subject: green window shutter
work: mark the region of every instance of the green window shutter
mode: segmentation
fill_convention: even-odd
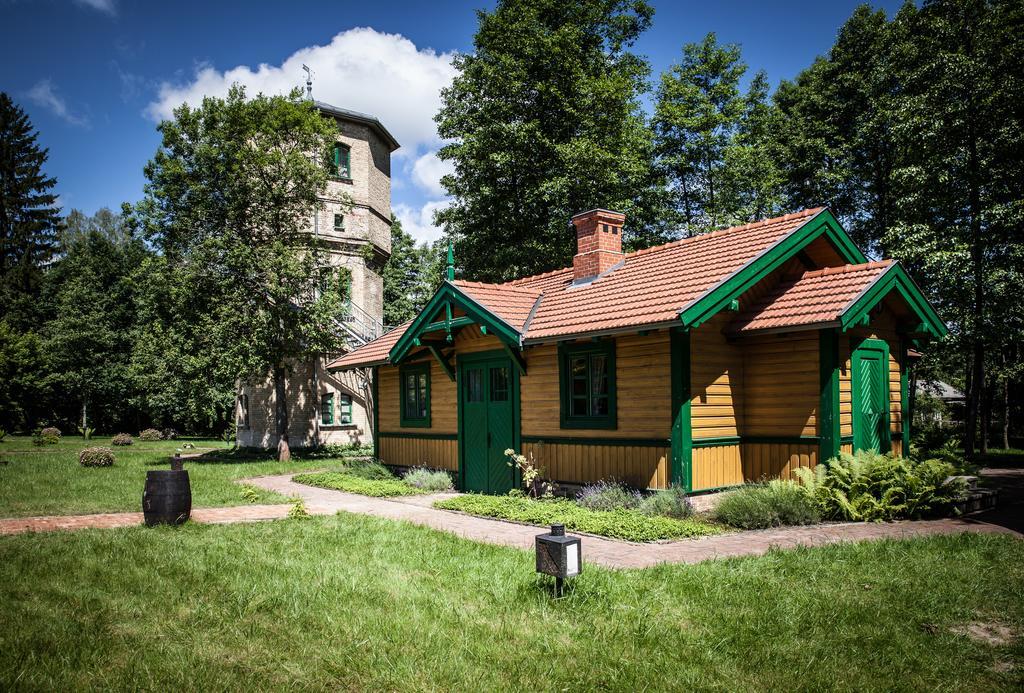
[[[334,393],[326,393],[321,396],[321,423],[324,425],[332,425],[334,422]]]
[[[400,426],[405,427],[416,427],[429,428],[431,411],[430,402],[430,363],[417,363],[401,367],[400,372]]]
[[[598,429],[617,429],[615,349],[615,340],[603,340],[595,343],[575,345],[559,344],[560,408],[561,428]]]
[[[350,148],[343,144],[335,143],[333,150],[334,176],[338,178],[347,179],[351,178],[350,161]]]
[[[340,395],[339,409],[340,423],[343,424],[352,424],[352,399],[351,395],[345,394]]]

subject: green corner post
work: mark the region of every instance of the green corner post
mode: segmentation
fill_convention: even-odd
[[[818,422],[819,444],[819,463],[825,463],[839,454],[840,448],[840,388],[839,339],[837,329],[826,329],[819,332],[819,349],[820,393]]]
[[[681,327],[673,327],[670,332],[671,394],[673,419],[671,433],[671,482],[684,488],[687,492],[692,491],[692,427],[691,416],[690,331]]]

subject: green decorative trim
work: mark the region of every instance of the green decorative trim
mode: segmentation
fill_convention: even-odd
[[[863,350],[882,351],[885,401],[884,422],[880,436],[881,452],[891,451],[891,403],[890,396],[891,388],[889,368],[889,346],[886,341],[870,338],[861,341],[851,352],[851,361],[852,421],[854,436],[854,447],[856,452],[856,443],[857,433],[863,425],[860,402],[860,388],[856,382],[858,370],[856,364],[859,351]]]
[[[431,383],[429,362],[420,362],[412,364],[400,366],[399,379],[399,395],[400,427],[410,427],[431,428]],[[406,410],[406,375],[418,375],[426,373],[426,396],[425,417],[408,416]]]
[[[572,344],[564,342],[558,344],[560,420],[560,429],[594,429],[613,430],[617,429],[616,350],[616,341],[612,339],[596,339],[588,344]],[[582,355],[590,356],[594,354],[605,355],[608,372],[608,413],[604,415],[588,416],[574,416],[570,414],[572,396],[570,362],[572,358]],[[588,368],[588,389],[590,381],[589,368]]]
[[[416,439],[431,440],[458,440],[457,434],[437,433],[423,433],[397,432],[381,431],[377,435],[384,438]]]
[[[901,345],[901,358],[899,359],[900,373],[900,400],[901,418],[902,456],[909,457],[910,453],[910,439],[912,420],[912,413],[909,406],[909,359],[907,355],[907,347],[905,343]]]
[[[724,436],[722,437],[692,439],[692,447],[696,448],[719,447],[737,445],[742,444],[743,440],[741,436]]]
[[[671,469],[671,483],[681,486],[688,492],[692,490],[692,452],[693,446],[691,412],[691,356],[689,331],[681,328],[673,328],[670,332],[670,368],[672,416],[671,441],[672,458]]]
[[[521,375],[527,375],[527,363],[521,352],[517,349],[504,342],[502,342],[503,349],[512,361]]]
[[[379,367],[373,367],[371,373],[372,381],[371,385],[372,399],[372,411],[373,419],[372,423],[373,437],[373,445],[374,457],[378,459],[380,458],[379,438],[380,434],[379,427],[379,414],[380,410],[379,395]]]
[[[453,317],[450,321],[441,321],[430,323],[423,328],[422,332],[426,333],[449,328],[457,328],[471,325],[476,323],[473,318],[467,316]]]
[[[691,329],[696,328],[727,307],[744,292],[761,280],[810,243],[823,235],[829,239],[848,263],[855,264],[866,263],[867,259],[857,247],[828,210],[822,210],[773,246],[684,308],[679,316],[684,326]]]
[[[941,338],[948,334],[948,330],[914,281],[909,276],[898,263],[893,263],[851,306],[846,309],[840,317],[840,324],[844,331],[870,320],[869,312],[887,295],[894,290],[901,295],[920,319],[926,332],[937,338]]]
[[[461,323],[466,324],[476,323],[490,328],[495,336],[503,341],[518,346],[521,342],[521,334],[493,313],[450,282],[445,281],[389,352],[390,363],[399,363],[407,354],[421,334],[439,329],[450,329],[463,318],[449,318],[441,322],[432,322],[431,317],[444,308],[449,316],[452,304],[457,305],[465,311],[470,321]]]
[[[456,382],[456,375],[453,367],[443,355],[437,345],[432,344],[428,344],[427,347],[444,372],[452,382]]]
[[[596,446],[625,447],[671,448],[671,439],[645,438],[598,438],[562,436],[558,437],[542,436],[522,436],[522,443],[537,444],[566,445],[566,444]]]
[[[839,455],[840,424],[840,384],[839,339],[836,329],[819,330],[819,377],[820,395],[818,417],[818,431],[820,439],[818,460],[823,463]]]
[[[840,445],[851,444],[853,443],[853,436],[851,435],[849,436],[842,436],[840,439]]]

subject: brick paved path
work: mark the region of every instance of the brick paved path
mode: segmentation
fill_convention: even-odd
[[[657,544],[637,544],[591,536],[583,538],[584,560],[615,568],[640,568],[662,563],[694,563],[714,558],[763,554],[775,547],[817,546],[830,543],[968,532],[999,532],[1022,536],[1013,530],[971,518],[877,524],[847,523],[751,531]],[[546,529],[434,509],[432,503],[451,494],[440,494],[388,499],[380,499],[302,485],[292,481],[290,474],[249,479],[244,482],[292,497],[302,497],[310,514],[329,515],[342,511],[396,520],[402,520],[452,533],[471,540],[532,550],[535,535]],[[142,513],[112,513],[80,516],[21,518],[0,520],[0,534],[92,527],[105,528],[138,525],[142,520]],[[250,505],[225,508],[195,509],[191,516],[196,521],[206,523],[246,522],[281,518],[287,515],[290,505]]]
[[[965,519],[945,519],[926,521],[907,521],[881,524],[850,523],[751,531],[657,544],[636,544],[586,535],[583,541],[584,560],[616,568],[648,567],[660,563],[694,563],[713,558],[763,554],[774,547],[789,548],[801,545],[811,546],[840,542],[971,532],[1016,533],[996,525]],[[305,486],[292,482],[290,474],[249,479],[246,483],[291,496],[302,496],[309,512],[344,511],[410,522],[450,532],[471,540],[532,550],[535,535],[546,529],[429,508],[431,503],[443,495],[380,499]]]

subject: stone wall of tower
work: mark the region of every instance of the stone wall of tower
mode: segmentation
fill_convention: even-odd
[[[383,284],[381,269],[391,252],[390,231],[390,152],[387,142],[369,125],[338,118],[338,142],[349,147],[351,179],[330,179],[324,198],[324,208],[310,221],[309,230],[328,243],[327,261],[333,266],[346,266],[352,274],[352,302],[380,323],[383,317]],[[338,374],[328,373],[324,365],[331,359],[323,354],[289,363],[287,395],[290,416],[289,442],[294,448],[328,444],[371,443],[373,430],[371,392],[368,373],[357,371]],[[274,448],[278,442],[275,430],[275,396],[272,379],[268,377],[240,383],[236,405],[237,444],[244,447]],[[322,395],[334,392],[334,424],[323,424],[320,407]],[[352,421],[341,423],[338,409],[341,394],[352,399]],[[336,214],[342,217],[341,229],[335,226]]]

